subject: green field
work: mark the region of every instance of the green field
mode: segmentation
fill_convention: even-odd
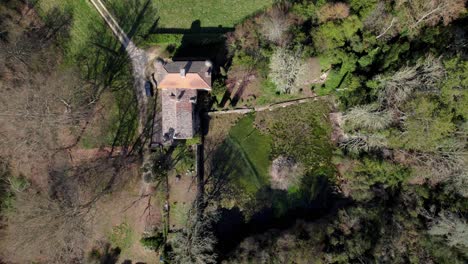
[[[62,11],[67,10],[71,12],[73,21],[70,30],[70,40],[67,46],[68,53],[71,55],[76,55],[87,43],[92,32],[92,27],[98,23],[103,23],[97,12],[87,0],[46,0],[42,1],[39,1],[39,5],[38,9],[41,16],[44,16],[46,13],[54,8],[58,8]]]
[[[269,157],[271,150],[271,138],[260,133],[253,125],[254,116],[250,115],[240,120],[231,130],[228,137],[221,148],[224,159],[222,162],[226,162],[230,166],[228,170],[232,181],[238,185],[248,194],[253,195],[261,188],[269,184],[268,170],[270,165],[270,161]]]
[[[201,20],[201,27],[217,27],[220,25],[223,27],[231,27],[240,22],[245,18],[260,10],[264,9],[273,3],[273,0],[154,0],[159,11],[160,19],[160,27],[165,28],[190,28],[193,21],[197,20]]]

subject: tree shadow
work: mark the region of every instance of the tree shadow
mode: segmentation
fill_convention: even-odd
[[[119,257],[121,252],[121,249],[118,247],[114,248],[110,248],[110,245],[109,245],[107,250],[103,256],[102,255],[101,262],[103,264],[113,264],[117,263]]]
[[[159,23],[159,17],[157,14],[157,8],[153,0],[134,0],[130,1],[114,1],[110,3],[114,15],[116,16],[120,26],[127,34],[130,39],[138,45],[149,37],[154,33]]]
[[[119,257],[121,253],[121,249],[118,247],[112,248],[110,244],[105,242],[100,241],[97,247],[94,247],[89,254],[87,262],[91,263],[112,264],[116,264],[118,261]]]

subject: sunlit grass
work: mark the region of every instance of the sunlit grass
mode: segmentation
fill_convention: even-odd
[[[160,26],[166,28],[190,28],[193,21],[197,20],[201,20],[201,27],[217,27],[221,25],[223,27],[231,27],[240,22],[245,18],[269,6],[273,3],[273,0],[154,0],[159,11],[160,17]]]

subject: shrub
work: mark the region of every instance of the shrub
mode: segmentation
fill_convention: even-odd
[[[201,144],[201,137],[198,133],[197,135],[190,139],[187,139],[186,141],[186,145],[190,146],[191,145],[196,145]]]

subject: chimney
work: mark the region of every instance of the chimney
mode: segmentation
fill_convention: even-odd
[[[211,78],[211,68],[207,69],[205,73],[205,77],[209,78],[210,76]]]
[[[186,75],[185,68],[181,68],[183,69],[180,69],[180,76],[183,78],[185,78]]]
[[[205,77],[209,78],[210,76],[211,78],[212,65],[211,61],[207,60],[205,62],[205,66],[207,69],[205,72]]]

